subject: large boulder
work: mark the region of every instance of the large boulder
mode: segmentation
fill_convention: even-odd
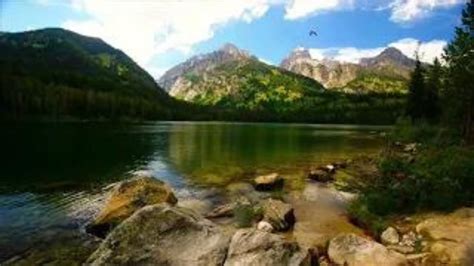
[[[295,242],[286,242],[281,236],[258,230],[252,229],[241,229],[236,232],[232,238],[224,266],[256,265],[254,266],[275,265],[310,265],[310,256],[308,252],[302,250]]]
[[[166,204],[158,204],[143,208],[127,219],[110,233],[98,249],[92,254],[87,263],[91,265],[222,265],[225,260],[230,238],[211,222],[186,209],[170,206]]]
[[[354,234],[341,234],[331,240],[328,249],[328,255],[331,261],[337,265],[358,266],[375,266],[382,265],[386,266],[397,265],[407,265],[408,263],[405,257],[398,253],[389,250],[382,245],[376,242],[363,237],[358,236]]]
[[[268,199],[263,201],[262,205],[263,209],[263,220],[271,224],[274,229],[278,231],[283,231],[289,229],[295,222],[295,218],[293,209],[291,205],[283,202],[279,200],[272,199]]]
[[[107,201],[95,220],[86,227],[86,231],[100,237],[104,237],[111,229],[130,216],[136,211],[145,206],[161,203],[175,204],[177,200],[170,187],[161,181],[151,177],[137,177],[132,179],[119,183],[112,191]]]
[[[427,248],[432,255],[431,258],[437,263],[452,265],[474,265],[474,208],[464,208],[458,210],[451,214],[447,215],[440,215],[426,220],[420,223],[416,227],[417,232],[425,238],[429,239],[431,243]]]
[[[283,185],[284,180],[283,179],[278,173],[271,173],[273,174],[264,175],[256,177],[254,181],[255,185],[256,190],[264,191],[281,188]]]

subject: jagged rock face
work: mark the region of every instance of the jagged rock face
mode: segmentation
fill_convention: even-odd
[[[308,50],[298,49],[294,51],[286,58],[282,62],[280,66],[285,69],[314,79],[328,88],[340,88],[345,86],[354,80],[368,72],[373,74],[408,79],[409,75],[415,64],[415,61],[409,58],[397,49],[390,47],[385,50],[380,54],[371,58],[362,58],[359,64],[341,62],[327,59],[322,60],[312,59]]]
[[[195,75],[199,75],[214,68],[218,65],[235,60],[244,60],[254,58],[246,51],[239,49],[234,44],[227,43],[218,50],[207,54],[194,56],[183,63],[177,65],[164,73],[164,75],[156,82],[172,95],[174,95],[179,92],[179,88],[189,86],[186,82],[190,82],[185,78],[183,76],[191,71]]]
[[[415,61],[409,58],[405,55],[399,50],[390,46],[389,48],[385,49],[382,53],[372,58],[362,58],[360,61],[360,65],[366,67],[372,67],[374,68],[388,66],[397,66],[403,68],[415,68]]]
[[[316,80],[328,88],[337,87],[341,87],[356,78],[360,67],[358,65],[349,63],[343,63],[331,60],[321,60],[312,59],[308,50],[299,49],[294,51],[286,58],[282,62],[280,66],[285,69],[311,78]]]

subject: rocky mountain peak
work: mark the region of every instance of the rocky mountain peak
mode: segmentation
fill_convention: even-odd
[[[400,67],[411,68],[415,66],[415,61],[404,54],[398,49],[393,47],[388,47],[378,55],[374,57],[370,58],[363,58],[359,61],[361,65],[367,67],[378,67],[390,64],[400,66]]]
[[[313,64],[317,63],[317,60],[311,58],[311,56],[308,49],[302,48],[296,48],[284,59],[282,61],[280,65],[284,68],[287,69],[291,69],[293,65],[298,64],[303,64],[301,63],[309,64],[313,65]]]
[[[182,63],[177,65],[166,72],[164,74],[157,82],[161,86],[168,91],[178,82],[179,78],[188,73],[198,75],[212,69],[218,65],[228,62],[251,59],[257,59],[248,52],[239,48],[231,43],[225,43],[222,47],[215,51],[208,53],[194,56]]]
[[[415,61],[409,58],[396,48],[388,47],[377,56],[369,58],[362,58],[358,64],[342,62],[329,58],[325,58],[321,60],[313,59],[307,49],[298,48],[292,51],[281,63],[281,67],[288,70],[314,79],[321,83],[328,88],[338,88],[346,86],[350,82],[354,80],[364,73],[371,72],[371,73],[387,75],[395,77],[401,77],[408,78],[410,71],[414,67]]]

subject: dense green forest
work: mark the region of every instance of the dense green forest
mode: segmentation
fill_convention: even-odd
[[[405,97],[400,92],[348,93],[324,89],[318,82],[294,73],[253,60],[243,62],[232,62],[218,67],[213,74],[213,78],[204,80],[197,76],[190,75],[186,77],[195,87],[216,86],[227,86],[236,97],[227,97],[219,94],[220,89],[213,89],[197,96],[196,105],[169,97],[155,82],[153,78],[122,52],[108,45],[100,39],[83,36],[63,29],[45,29],[20,33],[1,33],[0,38],[0,70],[1,74],[0,107],[1,117],[12,119],[42,116],[55,119],[70,117],[82,119],[122,119],[171,120],[214,120],[351,123],[390,124],[404,112]],[[380,86],[376,81],[370,80],[372,86]],[[394,84],[397,88],[401,85],[395,79]]]
[[[164,91],[157,87],[152,77],[143,70],[121,51],[113,48],[99,39],[87,37],[61,29],[47,29],[22,33],[3,33],[0,37],[1,107],[2,113],[13,116],[19,116],[28,114],[58,116],[89,117],[87,118],[141,117],[149,119],[165,119],[170,117],[168,105],[171,101]]]

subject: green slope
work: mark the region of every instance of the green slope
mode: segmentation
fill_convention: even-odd
[[[183,75],[184,81],[174,88],[172,92],[176,97],[202,105],[216,107],[227,112],[225,119],[252,121],[316,122],[321,123],[355,123],[388,124],[393,123],[397,117],[403,113],[405,100],[403,95],[397,92],[388,90],[384,93],[377,91],[367,91],[361,94],[355,93],[346,93],[342,91],[325,89],[321,84],[312,79],[277,67],[271,66],[251,58],[247,60],[238,60],[221,64],[209,70],[199,73],[191,71]]]
[[[334,88],[337,90],[341,90],[345,92],[352,93],[389,93],[406,94],[408,91],[408,79],[402,76],[396,75],[389,72],[371,71],[366,71],[361,72],[355,79],[351,81],[342,88]]]
[[[22,115],[26,114],[63,116],[100,117],[110,118],[118,117],[159,118],[169,116],[168,105],[170,100],[166,93],[156,85],[152,77],[123,52],[112,47],[99,39],[84,36],[62,29],[53,28],[19,33],[1,33],[0,38],[0,61],[1,83],[0,107],[3,114]]]
[[[202,74],[197,74],[190,72],[183,76],[188,82],[177,90],[174,95],[178,98],[185,99],[198,104],[216,106],[234,109],[248,110],[255,111],[262,110],[280,113],[298,109],[298,104],[303,99],[324,91],[323,86],[317,82],[309,78],[304,77],[276,67],[270,66],[256,60],[250,58],[245,60],[238,60],[219,65],[213,69]]]

